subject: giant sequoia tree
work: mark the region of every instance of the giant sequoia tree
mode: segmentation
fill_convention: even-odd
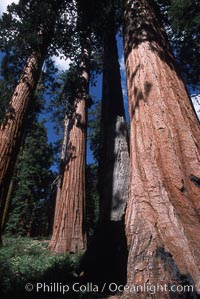
[[[77,85],[74,93],[72,114],[68,122],[68,136],[65,135],[63,142],[65,143],[67,137],[66,157],[63,166],[63,173],[60,174],[62,178],[59,183],[57,193],[53,233],[50,245],[50,249],[58,253],[83,252],[86,248],[85,205],[86,198],[85,183],[86,146],[87,111],[87,107],[89,98],[89,81],[91,69],[91,51],[95,52],[96,47],[90,47],[93,43],[91,36],[96,40],[93,29],[98,1],[97,1],[91,5],[91,1],[78,0],[77,3],[77,9],[78,15],[76,28],[81,52],[79,60],[78,70]]]
[[[68,101],[66,114],[64,122],[64,136],[62,145],[61,164],[60,175],[57,189],[56,204],[53,233],[50,245],[51,250],[59,253],[68,252],[80,252],[84,250],[86,246],[86,232],[84,227],[85,217],[85,175],[86,141],[87,111],[87,103],[89,88],[89,76],[90,40],[87,34],[81,38],[81,56],[79,60],[79,65],[75,72],[72,67],[72,73],[77,77],[73,79],[72,86],[67,81],[66,84],[67,88],[72,90],[69,97],[70,90],[66,90],[65,97],[68,93],[69,99],[66,98],[66,102]],[[69,76],[65,79],[70,81],[70,71]]]
[[[146,282],[156,285],[156,283],[177,284],[183,283],[184,279],[189,285],[194,281],[196,291],[200,293],[200,275],[199,271],[200,251],[199,223],[200,211],[199,197],[200,193],[200,178],[199,125],[193,110],[185,87],[176,66],[168,41],[155,13],[152,0],[132,1],[127,0],[124,13],[124,45],[128,90],[131,132],[130,137],[130,165],[131,173],[130,194],[126,216],[126,229],[129,251],[127,284],[142,284]],[[170,293],[157,293],[156,298],[171,298]],[[134,298],[133,294],[126,293],[127,298]],[[146,298],[144,293],[140,293],[139,298]]]
[[[66,162],[64,166],[64,171],[62,179],[62,186],[58,186],[58,194],[57,198],[53,232],[50,247],[53,251],[60,253],[67,252],[79,252],[84,250],[86,245],[86,233],[84,228],[85,194],[85,173],[86,139],[86,113],[87,103],[86,103],[89,85],[89,41],[85,40],[83,45],[81,58],[79,83],[76,92],[74,100],[74,109],[72,116],[68,125],[70,126],[67,144],[67,151]]]
[[[25,3],[21,0],[19,8],[19,17],[21,17],[23,21],[23,26],[28,26],[32,32],[32,36],[27,37],[27,48],[29,48],[30,54],[26,62],[20,78],[14,91],[6,113],[0,127],[0,223],[4,208],[5,200],[14,166],[20,147],[23,131],[23,127],[25,123],[29,109],[29,106],[39,78],[41,70],[48,48],[53,37],[56,21],[60,9],[65,1],[57,0],[49,2],[44,1],[42,2],[29,1]],[[20,21],[18,30],[20,30]],[[11,31],[13,27],[11,25]]]

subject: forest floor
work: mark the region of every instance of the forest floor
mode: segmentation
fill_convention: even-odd
[[[17,297],[22,298],[54,298],[58,299],[62,298],[66,298],[66,294],[63,296],[62,286],[68,285],[69,286],[77,281],[77,276],[76,271],[78,267],[80,259],[80,256],[74,255],[60,255],[52,254],[48,249],[48,240],[37,240],[29,238],[19,237],[15,238],[7,237],[3,237],[3,247],[0,248],[0,297],[3,299],[8,299]],[[68,292],[67,298],[80,298],[83,296],[79,293],[72,293]]]
[[[52,254],[48,248],[49,240],[41,240],[24,237],[12,237],[4,236],[3,241],[3,245],[0,249],[0,299],[11,299],[15,298],[28,299],[46,298],[51,299],[61,299],[65,298],[70,299],[94,299],[98,298],[105,299],[115,299],[120,298],[117,296],[106,296],[95,291],[93,283],[83,283],[81,275],[78,275],[79,271],[79,267],[82,255]]]

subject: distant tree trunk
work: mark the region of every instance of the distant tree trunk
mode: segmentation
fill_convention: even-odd
[[[36,87],[38,81],[42,66],[46,54],[47,48],[46,44],[42,51],[36,52],[35,50],[28,59],[23,71],[22,75],[16,87],[3,122],[0,126],[0,224],[2,221],[2,217],[8,190],[13,171],[17,156],[19,151],[24,128],[31,98]]]
[[[32,207],[30,212],[30,216],[27,227],[27,236],[30,237],[34,237],[34,221],[36,209],[36,203],[34,203]]]
[[[89,43],[88,41],[83,49],[82,60],[80,66],[81,75],[79,79],[79,86],[74,103],[74,111],[70,125],[69,138],[67,146],[67,154],[61,190],[60,195],[57,199],[54,223],[53,233],[50,245],[50,249],[58,253],[76,253],[85,250],[86,246],[86,234],[84,226],[85,216],[85,169],[86,147],[86,133],[87,111],[87,105],[86,101],[89,87]]]
[[[171,52],[166,36],[161,27],[150,1],[126,0],[124,16],[124,44],[128,91],[130,120],[131,124],[130,147],[131,174],[130,193],[126,215],[126,231],[129,249],[127,285],[150,283],[155,285],[187,284],[195,283],[196,291],[200,292],[200,197],[200,154],[199,150],[200,140],[198,121],[191,106],[187,91],[175,66],[174,58]],[[128,298],[147,298],[145,293],[135,294],[126,292],[124,296]],[[156,292],[153,298],[171,298],[169,292],[162,293]],[[185,298],[182,293],[175,298]]]

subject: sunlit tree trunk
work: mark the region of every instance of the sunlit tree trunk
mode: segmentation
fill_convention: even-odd
[[[130,140],[131,179],[130,188],[130,195],[126,215],[126,231],[129,249],[127,285],[150,283],[155,285],[189,284],[195,283],[196,291],[200,292],[200,163],[200,155],[199,151],[200,139],[199,124],[193,110],[185,87],[178,71],[167,40],[152,6],[152,1],[142,0],[143,1],[126,0],[124,16],[124,44],[129,103],[130,123],[131,127]],[[171,298],[169,292],[157,292],[153,298]],[[127,292],[123,295],[128,298],[136,298],[134,294]],[[137,298],[149,298],[144,292],[140,292]],[[183,298],[183,293],[177,294],[177,298]]]
[[[85,169],[86,147],[86,133],[87,111],[87,105],[86,101],[89,87],[89,43],[85,43],[87,45],[83,48],[82,59],[80,66],[81,75],[79,79],[79,86],[74,103],[74,112],[70,123],[69,138],[67,146],[67,154],[65,167],[63,177],[62,186],[56,207],[53,232],[52,238],[50,244],[50,249],[58,253],[74,253],[84,251],[86,247],[86,234],[84,225],[85,217]]]
[[[20,147],[23,134],[23,129],[25,125],[30,103],[39,78],[43,62],[46,54],[47,46],[45,45],[43,49],[39,52],[33,51],[33,52],[28,59],[20,79],[16,87],[11,100],[9,104],[8,110],[3,121],[0,126],[0,223],[1,223],[7,194],[10,182],[14,168],[16,160]]]
[[[49,46],[54,34],[54,27],[59,11],[64,4],[63,1],[57,0],[50,2],[46,12],[49,21],[47,26],[43,26],[43,24],[38,24],[38,38],[37,45],[33,46],[32,52],[28,58],[25,65],[20,78],[14,91],[3,121],[0,125],[0,223],[2,223],[2,218],[7,194],[17,157],[19,151],[24,129],[29,111],[29,107],[40,76],[41,71]],[[0,244],[2,239],[0,235]]]

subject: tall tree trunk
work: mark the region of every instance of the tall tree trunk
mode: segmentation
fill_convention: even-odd
[[[47,53],[48,47],[52,39],[54,32],[54,26],[58,15],[59,9],[64,5],[63,1],[57,0],[51,2],[46,16],[49,18],[48,27],[43,28],[42,24],[38,24],[39,31],[38,32],[38,44],[32,52],[26,63],[18,83],[15,89],[3,122],[0,126],[0,224],[2,221],[2,217],[6,198],[10,182],[13,172],[20,146],[23,133],[23,129],[25,125],[29,110],[29,106],[31,101],[32,96],[36,88],[39,78],[44,60]],[[0,243],[1,241],[1,231],[0,233]]]
[[[62,186],[59,198],[57,199],[54,223],[53,233],[50,245],[50,249],[58,253],[76,253],[85,250],[86,246],[86,234],[84,226],[85,216],[85,170],[86,148],[86,133],[87,111],[87,105],[86,100],[89,88],[89,43],[88,41],[83,49],[82,60],[80,67],[81,74],[79,83],[80,85],[77,91],[76,97],[74,101],[74,111],[70,126],[69,137],[67,148],[67,155],[63,178]]]
[[[101,139],[102,143],[100,165],[100,220],[105,221],[121,221],[125,212],[126,203],[128,198],[129,174],[129,162],[128,139],[127,128],[126,124],[121,83],[120,71],[119,66],[117,45],[115,36],[116,32],[115,27],[114,14],[112,11],[110,14],[108,30],[106,31],[104,39],[104,50],[103,73],[102,109],[101,118]]]
[[[31,98],[36,87],[38,81],[42,66],[47,50],[47,45],[39,52],[33,51],[33,52],[28,59],[23,71],[22,75],[16,87],[11,100],[8,110],[10,110],[6,114],[3,122],[0,126],[0,224],[2,217],[4,208],[7,194],[10,182],[19,150],[23,133],[23,129],[25,124]]]
[[[124,44],[131,126],[130,145],[131,174],[130,193],[126,215],[126,231],[129,249],[127,285],[150,283],[156,285],[184,284],[183,280],[188,284],[195,283],[196,291],[200,293],[200,200],[200,169],[199,165],[200,159],[199,147],[200,143],[199,124],[193,110],[184,84],[175,66],[174,58],[171,52],[168,42],[150,1],[127,0],[124,15]],[[171,298],[169,292],[162,293],[156,292],[155,298]],[[136,298],[136,295],[126,292],[124,296],[128,298]],[[141,292],[137,298],[151,298]],[[187,298],[181,293],[179,298]]]
[[[128,138],[123,99],[121,84],[120,70],[119,66],[117,44],[115,36],[116,32],[114,16],[114,12],[110,11],[108,19],[107,30],[105,30],[104,43],[103,74],[101,124],[101,150],[99,176],[100,207],[99,222],[92,241],[84,258],[82,267],[87,280],[98,284],[114,282],[118,284],[124,284],[126,280],[127,250],[124,220],[126,204],[128,199],[129,175],[129,159]],[[105,293],[108,291],[106,287]]]

